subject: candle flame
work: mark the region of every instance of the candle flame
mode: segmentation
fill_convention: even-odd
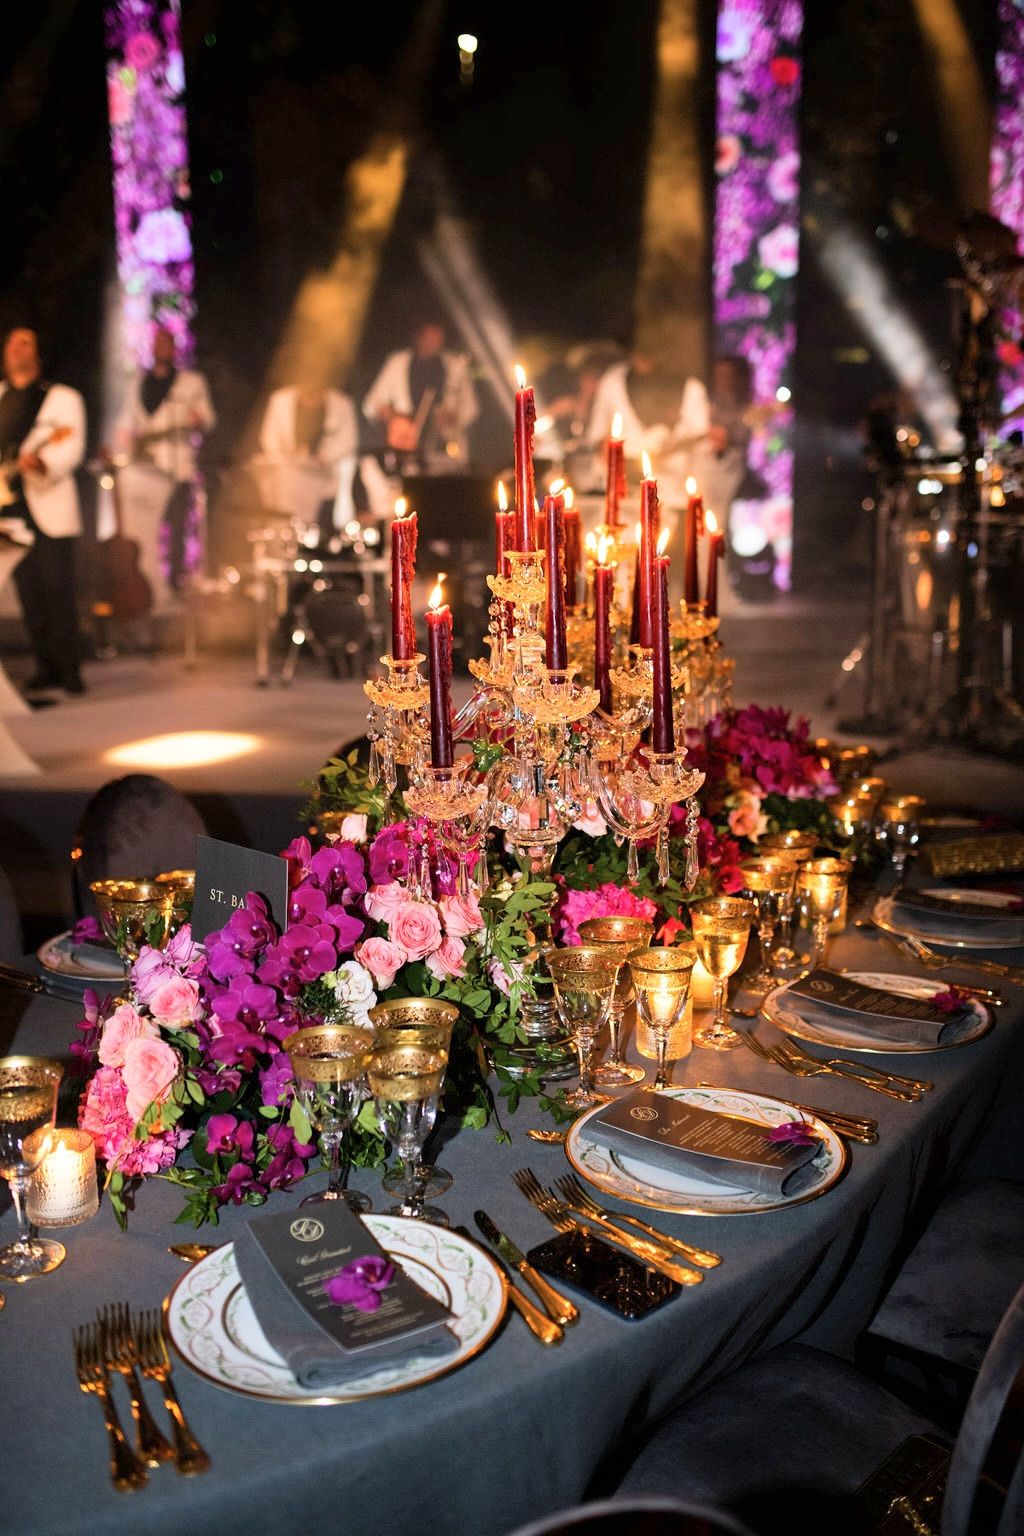
[[[641,455],[642,475],[645,480],[649,480],[653,478],[653,472],[650,457],[645,449]]]
[[[403,496],[396,499],[394,506],[394,515],[396,519],[402,519],[407,515],[408,509],[408,503],[406,498]]]
[[[612,419],[610,435],[613,440],[621,441],[623,437],[623,425],[621,412],[616,411]]]
[[[496,494],[498,510],[504,513],[508,508],[508,498],[506,488],[503,480],[499,478],[496,483]]]
[[[709,534],[715,534],[719,532],[719,526],[717,518],[712,510],[708,509],[705,512],[705,525],[706,529]]]
[[[565,482],[563,478],[556,478],[549,483],[549,494],[553,496],[560,495],[565,487]]]
[[[523,390],[526,386],[526,374],[524,368],[518,363],[514,365],[514,372],[518,389]]]
[[[692,475],[686,478],[685,487],[688,496],[693,497],[697,492],[697,481]]]
[[[428,600],[428,608],[432,611],[437,611],[445,601],[442,584],[446,578],[446,573],[438,573],[437,580]]]
[[[584,547],[587,553],[593,555],[598,550],[598,542],[594,532],[591,530],[585,534],[584,543]]]
[[[637,522],[634,529],[635,543],[639,546],[642,540],[642,526],[640,522]]]
[[[565,510],[569,511],[574,508],[574,491],[571,485],[566,485],[564,493]]]
[[[609,555],[614,545],[614,540],[608,535],[602,535],[596,540],[597,550],[597,560],[600,565],[604,566],[609,563]],[[588,538],[593,536],[588,534]]]
[[[657,555],[660,557],[664,555],[668,545],[669,539],[669,531],[666,527],[659,535],[657,543]]]

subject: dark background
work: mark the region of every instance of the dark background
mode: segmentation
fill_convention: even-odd
[[[415,159],[352,376],[340,381],[358,395],[417,313],[436,306],[413,257],[413,237],[433,216],[439,173],[458,213],[469,221],[485,269],[518,336],[549,338],[553,345],[630,333],[654,81],[655,0],[574,0],[532,9],[437,2],[445,11],[425,74]],[[197,274],[199,364],[209,375],[222,422],[210,447],[212,460],[230,460],[250,420],[297,289],[308,269],[329,264],[340,231],[344,171],[386,113],[411,105],[392,98],[395,63],[417,5],[329,8],[301,0],[184,0],[184,17]],[[798,291],[796,575],[798,583],[825,565],[856,572],[867,549],[861,503],[872,483],[860,466],[857,421],[868,398],[891,385],[890,374],[820,271],[805,225],[842,215],[866,236],[940,359],[951,356],[947,258],[906,229],[905,211],[926,201],[953,209],[952,183],[912,0],[809,0],[806,11],[803,117],[805,237]],[[5,44],[0,72],[0,204],[4,211],[0,264],[2,319],[37,325],[47,347],[50,374],[83,389],[98,434],[104,287],[114,270],[101,10],[95,0],[43,0],[36,7],[5,7]],[[984,75],[990,78],[994,45],[994,0],[960,0]],[[466,29],[481,38],[473,87],[460,85],[456,35]],[[480,457],[505,454],[499,417],[487,399]],[[712,155],[713,61],[708,53],[701,116]]]

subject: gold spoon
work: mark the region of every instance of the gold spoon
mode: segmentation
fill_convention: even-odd
[[[177,1258],[186,1263],[192,1264],[204,1258],[222,1245],[218,1244],[184,1243],[170,1246],[167,1251]]]

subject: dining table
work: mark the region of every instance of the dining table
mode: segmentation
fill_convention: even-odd
[[[56,1234],[68,1249],[65,1263],[52,1274],[7,1287],[0,1322],[0,1438],[6,1470],[0,1530],[26,1536],[227,1536],[242,1531],[364,1533],[501,1536],[548,1511],[573,1505],[606,1480],[621,1446],[670,1409],[760,1352],[794,1338],[848,1356],[942,1190],[972,1161],[1000,1160],[998,1126],[1011,1122],[1024,1074],[1024,988],[971,975],[951,956],[947,978],[999,986],[1005,998],[988,1033],[959,1048],[885,1058],[893,1070],[925,1077],[935,1085],[916,1102],[896,1101],[836,1075],[799,1079],[741,1046],[722,1053],[699,1048],[672,1066],[674,1084],[733,1086],[878,1120],[878,1144],[850,1143],[843,1175],[823,1195],[780,1210],[708,1217],[633,1209],[666,1232],[722,1255],[720,1265],[639,1321],[626,1321],[584,1297],[562,1343],[544,1348],[511,1309],[487,1347],[460,1367],[412,1390],[331,1406],[271,1404],[218,1388],[177,1362],[174,1380],[189,1423],[211,1458],[210,1470],[189,1478],[163,1465],[139,1491],[115,1492],[108,1473],[107,1437],[98,1403],[80,1392],[73,1363],[72,1330],[110,1302],[158,1308],[184,1269],[168,1247],[189,1239],[228,1242],[254,1212],[247,1205],[224,1207],[218,1225],[196,1233],[175,1223],[182,1194],[161,1177],[146,1180],[122,1233],[106,1200],[92,1219]],[[532,1141],[525,1132],[553,1123],[528,1099],[498,1124],[443,1135],[443,1161],[455,1181],[440,1201],[453,1223],[474,1231],[473,1212],[482,1208],[524,1251],[554,1235],[545,1217],[522,1197],[511,1176],[529,1166],[545,1185],[570,1169],[563,1146]],[[72,1002],[0,990],[0,1048],[67,1059],[78,1011]],[[870,928],[850,927],[833,941],[831,965],[920,975]],[[354,1170],[351,1181],[382,1210],[389,1203],[373,1170]],[[305,1183],[272,1196],[273,1207],[286,1210],[327,1176],[320,1170]],[[0,1215],[0,1241],[15,1235],[10,1205]],[[124,1382],[114,1380],[113,1393],[130,1428]],[[73,1124],[73,1098],[65,1096],[60,1121]],[[755,1028],[765,1042],[778,1037],[763,1019]],[[154,1413],[164,1411],[155,1388],[145,1384]],[[1020,951],[992,957],[1021,963]]]

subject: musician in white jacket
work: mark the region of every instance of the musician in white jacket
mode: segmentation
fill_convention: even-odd
[[[260,432],[260,458],[255,461],[263,502],[267,510],[286,513],[312,525],[320,521],[323,533],[329,536],[330,526],[341,527],[353,516],[352,485],[357,464],[358,426],[355,406],[351,397],[312,378],[274,391],[267,402]]]
[[[362,403],[367,419],[384,423],[389,448],[399,453],[417,454],[427,472],[443,472],[467,466],[468,458],[467,428],[476,420],[480,410],[465,357],[445,350],[446,333],[443,325],[434,320],[424,320],[414,330],[411,347],[392,353],[386,360]]]
[[[179,592],[184,573],[186,524],[195,489],[198,445],[217,423],[206,379],[199,371],[177,368],[175,337],[167,328],[157,326],[153,341],[153,366],[147,371],[141,371],[132,382],[114,433],[119,452],[127,452],[133,462],[121,472],[120,495],[123,534],[139,541],[143,571],[158,598]],[[160,566],[159,549],[162,522],[168,529],[167,583]]]
[[[84,691],[79,669],[79,641],[74,563],[75,541],[82,529],[75,471],[84,456],[86,425],[84,401],[76,389],[43,381],[37,334],[31,328],[19,327],[8,332],[3,343],[3,381],[0,385],[0,449],[4,461],[17,463],[17,473],[9,482],[14,499],[2,514],[31,535],[31,546],[13,574],[37,670],[27,686],[29,691],[63,688],[72,694]]]

